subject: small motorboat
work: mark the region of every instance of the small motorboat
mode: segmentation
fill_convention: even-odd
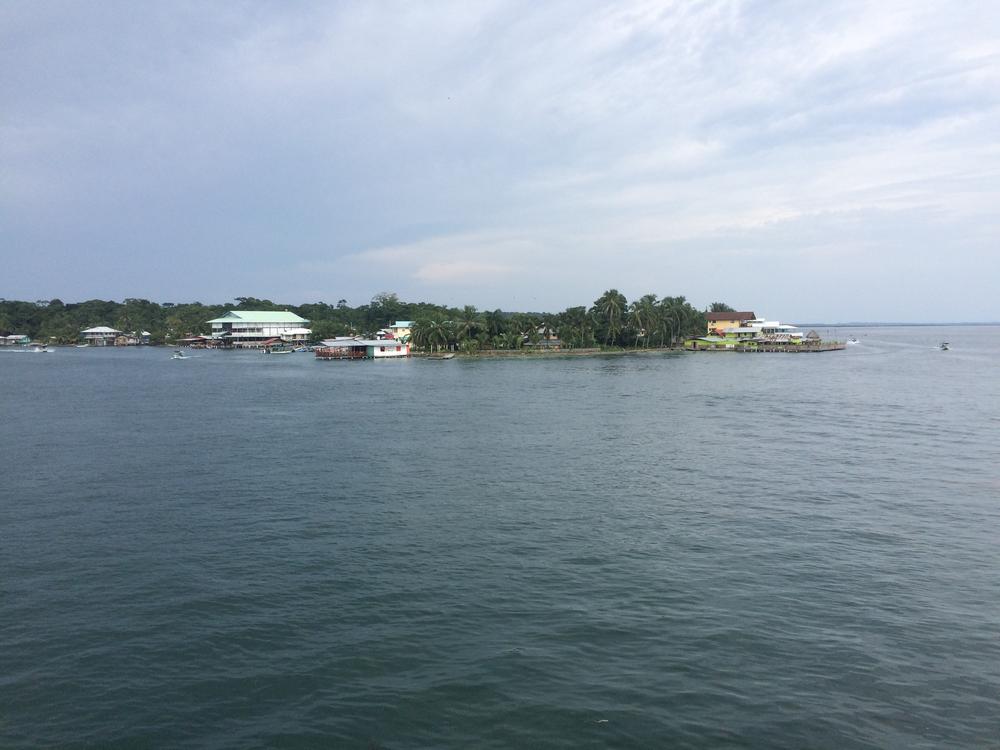
[[[950,346],[950,342],[942,342],[939,346],[940,350],[945,351],[949,350]]]
[[[291,349],[266,349],[264,353],[277,355],[280,354],[293,354],[295,350]]]
[[[171,359],[186,359],[191,358],[178,349],[172,354]]]
[[[860,343],[858,339],[854,337],[851,337],[847,342],[848,344],[855,345]]]

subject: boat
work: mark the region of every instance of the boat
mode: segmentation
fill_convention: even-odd
[[[849,344],[855,345],[860,343],[858,339],[854,337],[852,337],[846,342]]]
[[[40,346],[37,345],[28,350],[33,353],[51,353],[44,345]]]
[[[265,349],[265,354],[293,354],[295,350],[289,349]]]
[[[75,348],[87,348],[91,345],[88,343],[82,343],[84,344],[79,344],[75,345]]]
[[[941,351],[945,351],[949,350],[950,344],[949,342],[942,342],[939,347]]]
[[[455,357],[455,353],[445,353],[447,354],[435,355],[431,355],[424,357],[424,359],[433,360],[450,360]]]
[[[172,354],[171,359],[188,359],[192,357],[189,357],[181,351],[177,350]]]

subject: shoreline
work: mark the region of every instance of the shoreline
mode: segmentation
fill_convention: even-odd
[[[411,352],[410,357],[416,359],[428,359],[439,358],[445,354],[453,354],[455,359],[519,359],[571,357],[639,355],[668,354],[681,354],[688,353],[682,348],[665,348],[604,350],[597,348],[563,349],[546,351],[518,350],[486,350],[474,352]]]

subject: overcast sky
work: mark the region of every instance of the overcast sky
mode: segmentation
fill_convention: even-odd
[[[236,296],[362,304],[381,291],[394,291],[407,300],[543,311],[589,303],[614,286],[628,297],[683,294],[699,308],[717,300],[790,321],[1000,320],[1000,2],[918,0],[808,3],[767,0],[428,2],[7,2],[0,3],[0,297],[224,302]]]

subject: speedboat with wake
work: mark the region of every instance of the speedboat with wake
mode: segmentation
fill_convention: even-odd
[[[942,342],[939,346],[940,350],[945,351],[949,350],[950,346],[950,342]]]
[[[183,352],[179,350],[177,350],[172,354],[171,359],[187,359],[191,358]]]

